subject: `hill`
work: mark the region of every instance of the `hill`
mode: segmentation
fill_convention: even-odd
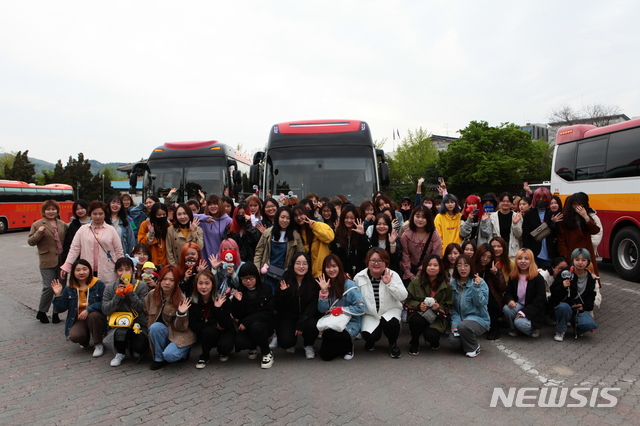
[[[119,166],[129,164],[129,163],[120,162],[102,163],[96,160],[88,160],[91,165],[90,171],[93,175],[100,174],[103,169],[107,167],[110,167],[116,170],[116,174],[119,178],[125,179],[127,176],[124,172],[117,172],[117,169]],[[46,170],[53,171],[55,167],[55,164],[46,161],[31,157],[29,157],[29,160],[35,167],[36,174],[42,174],[42,170]],[[0,163],[3,157],[10,154],[5,153],[0,155]],[[66,165],[66,160],[63,160],[63,165]]]

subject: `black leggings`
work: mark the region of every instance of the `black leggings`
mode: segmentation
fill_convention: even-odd
[[[353,347],[353,343],[350,334],[345,330],[338,332],[331,329],[326,329],[323,333],[321,346],[319,352],[320,357],[325,361],[329,361],[339,356],[343,356],[347,353],[352,351]]]
[[[136,352],[139,354],[145,354],[149,349],[149,341],[147,335],[143,333],[137,334],[130,328],[119,327],[114,329],[114,347],[117,353],[126,354],[127,348],[131,352]]]
[[[273,334],[274,330],[271,324],[260,322],[255,322],[244,330],[237,332],[235,340],[235,351],[238,352],[246,349],[253,350],[260,346],[261,354],[264,356],[270,353],[269,342],[269,337]]]
[[[502,308],[489,290],[488,308],[488,312],[490,317],[490,328],[493,329],[498,327],[498,320],[503,316]]]
[[[235,343],[236,333],[235,328],[231,328],[222,330],[217,329],[215,325],[207,325],[202,329],[198,335],[198,338],[201,344],[202,350],[201,359],[208,360],[210,356],[210,352],[213,347],[217,347],[217,350],[220,355],[228,355],[233,349]]]
[[[287,349],[295,346],[297,341],[297,337],[295,334],[297,321],[292,319],[279,319],[276,328],[276,332],[278,340],[278,345],[282,348]],[[317,320],[316,318],[310,318],[302,331],[303,341],[304,346],[313,346],[318,336],[319,332],[316,326]]]
[[[393,318],[389,321],[381,317],[379,324],[373,332],[362,332],[362,336],[366,343],[371,344],[376,342],[381,339],[383,333],[387,338],[390,346],[396,344],[401,328],[400,322],[397,318]]]
[[[411,337],[410,345],[419,345],[420,336],[424,336],[425,341],[429,343],[433,347],[439,347],[439,342],[441,334],[437,329],[431,327],[427,320],[418,313],[414,313],[409,319],[409,325]]]

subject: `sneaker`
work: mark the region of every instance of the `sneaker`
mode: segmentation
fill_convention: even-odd
[[[393,344],[390,348],[390,356],[393,358],[400,358],[401,356],[401,351],[398,345],[397,344]]]
[[[531,337],[536,338],[538,338],[540,335],[540,330],[538,329],[534,329],[532,333]]]
[[[274,362],[274,358],[272,352],[270,352],[270,353],[262,357],[261,366],[262,369],[266,369],[271,368]]]
[[[96,344],[94,348],[94,351],[92,356],[95,358],[100,357],[104,354],[104,345],[102,344]]]
[[[516,331],[511,331],[511,329],[508,333],[508,335],[512,337],[516,337],[518,336],[518,332]]]
[[[343,357],[345,360],[349,360],[353,359],[354,355],[354,347],[352,344],[352,348],[351,351],[346,353]]]
[[[253,360],[257,358],[258,354],[258,351],[256,350],[249,350],[248,353],[248,358],[249,360]]]
[[[361,333],[359,333],[355,336],[354,340],[361,340],[362,338],[362,337]]]
[[[132,358],[137,359],[141,357],[141,354],[137,352],[133,351],[131,353]]]
[[[58,314],[53,312],[51,321],[53,324],[57,324],[61,322],[61,321]]]
[[[490,330],[487,334],[486,339],[489,340],[496,340],[500,338],[501,336],[501,332],[499,327],[497,327],[490,329]]]
[[[374,351],[374,348],[375,342],[367,342],[364,347],[366,351]]]
[[[228,361],[229,357],[228,355],[219,354],[218,359],[220,360],[218,361],[224,362]]]
[[[311,346],[306,346],[304,347],[306,359],[314,359],[315,357],[315,351],[313,347]]]
[[[419,354],[419,346],[417,345],[411,344],[409,350],[409,355],[416,356]]]
[[[111,366],[114,367],[120,366],[126,355],[125,354],[117,353],[110,363]]]
[[[294,347],[288,348],[284,351],[287,353],[291,354],[295,353],[295,345]]]
[[[321,332],[323,331],[319,332],[318,337],[318,339],[322,339],[323,332]]]
[[[467,352],[466,355],[468,357],[473,358],[478,356],[480,352],[480,345],[478,345],[478,346],[475,350],[471,352]]]
[[[438,344],[434,346],[433,344],[431,347],[431,349],[434,350],[438,350],[440,347],[440,343],[438,340]]]
[[[557,331],[555,334],[554,339],[556,341],[561,342],[564,340],[565,332],[561,332]]]
[[[82,345],[83,344],[79,344],[79,346],[81,349],[85,349],[87,347]]]
[[[197,362],[195,366],[196,369],[201,369],[205,368],[209,360],[207,358],[207,360],[200,358]]]
[[[278,341],[277,337],[273,337],[270,342],[269,344],[269,348],[272,350],[274,350],[278,348]]]
[[[153,361],[149,367],[149,369],[153,371],[158,370],[164,367],[167,363],[167,362],[163,360],[164,361]]]

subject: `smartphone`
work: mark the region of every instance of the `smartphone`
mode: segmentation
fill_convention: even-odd
[[[121,278],[121,280],[125,285],[129,285],[131,283],[132,275],[129,273],[124,273]]]
[[[472,214],[477,215],[477,214],[479,210],[480,209],[474,209],[472,213]]]
[[[455,337],[459,337],[460,335],[456,330],[454,333],[453,331],[453,336]]]
[[[421,178],[418,180],[420,184],[421,183],[422,183],[426,180],[423,178]]]

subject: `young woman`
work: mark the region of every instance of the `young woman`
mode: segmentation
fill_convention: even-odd
[[[342,207],[341,214],[338,226],[335,232],[335,238],[333,242],[330,246],[331,252],[339,257],[346,273],[351,278],[365,268],[364,259],[366,253],[369,248],[369,240],[365,234],[363,222],[360,218],[357,209],[353,204],[347,203]]]
[[[152,254],[153,262],[159,269],[168,264],[166,239],[169,226],[168,215],[169,209],[165,204],[159,203],[154,203],[150,210],[149,219],[144,221],[140,226],[138,236],[138,243],[147,244],[150,248]]]
[[[559,256],[553,259],[550,267],[546,268],[538,268],[538,271],[545,281],[546,292],[547,294],[547,299],[549,299],[551,293],[550,292],[551,287],[558,275],[563,270],[568,268],[568,264],[564,258]]]
[[[320,212],[323,222],[335,230],[337,227],[338,220],[338,216],[336,210],[334,206],[331,202],[327,202],[320,208]]]
[[[522,237],[522,215],[516,211],[512,210],[515,200],[509,192],[504,192],[499,195],[499,210],[490,214],[491,231],[487,233],[487,238],[491,241],[496,237],[501,237],[505,242],[505,250],[507,257],[513,259],[520,248],[520,240]],[[481,227],[480,235],[484,237],[484,227]]]
[[[501,269],[504,276],[505,282],[509,281],[511,273],[516,268],[515,261],[509,257],[507,249],[505,240],[500,237],[495,237],[490,240],[490,245],[493,251],[496,262],[496,266]]]
[[[224,239],[221,243],[218,255],[211,255],[209,259],[209,263],[216,278],[217,290],[220,294],[225,293],[229,294],[232,290],[239,288],[240,283],[237,273],[244,262],[240,259],[239,248],[235,240],[231,239]],[[233,262],[227,262],[223,255],[230,251],[234,256]]]
[[[172,226],[168,226],[166,239],[167,247],[167,259],[169,264],[174,265],[178,264],[180,254],[184,245],[191,242],[196,244],[201,250],[204,246],[203,239],[203,232],[199,225],[199,219],[193,216],[191,209],[185,204],[179,204],[176,210],[175,219]]]
[[[476,195],[469,195],[465,201],[464,208],[462,212],[462,222],[460,232],[460,236],[465,239],[472,240],[478,240],[480,225],[483,220],[487,220],[489,216],[485,217],[482,203],[480,198]]]
[[[129,214],[133,220],[137,229],[139,230],[143,222],[147,219],[151,209],[154,204],[160,202],[160,199],[156,195],[151,195],[146,198],[144,202],[139,205],[134,207],[129,210]]]
[[[404,222],[404,219],[401,212],[399,212],[397,206],[389,197],[384,194],[380,194],[375,198],[375,203],[378,208],[378,213],[382,211],[385,208],[389,208],[394,213],[394,217],[398,222],[398,230]]]
[[[369,227],[375,224],[375,218],[376,218],[374,205],[370,200],[366,200],[361,203],[359,209],[360,217],[363,218],[365,230],[366,232],[369,228]]]
[[[223,209],[226,214],[230,217],[231,217],[235,208],[234,202],[233,201],[230,197],[226,196],[222,196],[221,198],[223,205]]]
[[[131,195],[127,194],[122,194],[120,197],[122,201],[123,206],[127,212],[128,213],[130,209],[136,206],[136,205]]]
[[[262,211],[263,204],[261,199],[256,195],[252,195],[247,197],[245,201],[248,207],[248,213],[252,226],[256,227],[260,223],[261,223],[263,218]]]
[[[332,329],[324,330],[319,354],[323,360],[328,361],[340,356],[347,360],[351,360],[354,355],[353,341],[361,329],[362,317],[365,312],[365,305],[357,283],[345,278],[345,274],[340,257],[330,253],[323,261],[323,274],[316,279],[320,288],[318,303],[318,311],[322,314],[328,314],[335,310],[351,317],[343,331],[336,331]]]
[[[480,346],[477,339],[490,328],[490,319],[487,307],[489,290],[485,281],[476,273],[474,264],[470,258],[463,254],[456,259],[451,285],[453,294],[453,304],[451,310],[451,333],[448,338],[449,343],[455,348],[462,348],[467,357],[477,357],[480,352]]]
[[[397,342],[401,327],[401,315],[403,307],[402,303],[407,297],[407,292],[400,276],[389,268],[390,259],[388,254],[383,248],[375,247],[368,251],[365,259],[366,269],[358,273],[354,278],[362,296],[365,306],[365,313],[362,319],[361,333],[365,343],[365,349],[372,351],[376,342],[381,339],[383,333],[387,338],[389,345],[389,350],[391,358],[399,358],[402,354]]]
[[[63,250],[61,258],[64,262],[68,254],[71,244],[76,233],[81,226],[89,224],[91,222],[91,218],[88,212],[89,203],[84,200],[76,200],[73,205],[72,209],[74,216],[73,220],[69,223],[67,231],[64,238],[63,246]]]
[[[196,274],[208,268],[207,262],[202,257],[200,248],[195,242],[188,242],[181,249],[176,270],[178,274],[177,278],[179,281],[179,288],[187,298],[191,297],[192,291],[196,283],[195,278]]]
[[[453,194],[448,194],[443,197],[443,201],[440,210],[434,221],[435,227],[442,241],[442,254],[444,257],[444,248],[451,243],[461,244],[462,240],[460,233],[462,215],[460,212],[460,207],[457,199]]]
[[[516,258],[516,269],[512,271],[510,277],[504,297],[503,313],[508,318],[510,325],[509,336],[518,336],[518,331],[528,336],[539,337],[539,330],[544,324],[546,297],[545,285],[543,277],[539,276],[533,253],[530,249],[523,248],[518,251]]]
[[[455,262],[460,255],[463,254],[462,249],[459,244],[455,243],[450,243],[445,249],[444,256],[442,259],[444,268],[444,272],[448,283],[451,281],[453,275]]]
[[[197,273],[191,297],[192,303],[189,309],[189,327],[196,335],[201,344],[202,352],[196,364],[197,370],[205,367],[209,361],[211,348],[217,347],[219,361],[228,361],[228,356],[234,347],[236,331],[230,315],[231,302],[227,295],[218,293],[215,277],[210,270],[206,269]]]
[[[518,202],[518,212],[523,216],[531,209],[532,201],[530,197],[526,196],[523,196]]]
[[[256,348],[259,347],[262,355],[261,368],[266,369],[271,368],[274,362],[273,355],[269,346],[269,338],[273,333],[275,324],[273,294],[271,288],[262,282],[258,269],[253,263],[244,263],[238,273],[241,282],[239,289],[235,291],[231,307],[232,315],[236,322],[238,331],[236,335],[235,346],[236,352],[248,349],[248,359],[256,359],[258,354]]]
[[[557,257],[557,248],[554,244],[555,237],[552,218],[553,214],[550,209],[551,195],[546,187],[539,187],[533,194],[533,204],[530,209],[524,214],[522,228],[522,237],[523,247],[528,248],[534,253],[536,263],[538,267],[549,267],[553,258]],[[531,235],[531,232],[542,226],[543,222],[551,231],[547,237],[539,241]]]
[[[390,257],[390,262],[389,267],[401,276],[402,276],[401,262],[402,260],[402,245],[398,237],[398,231],[392,228],[391,218],[384,214],[378,214],[373,221],[373,225],[366,232],[369,237],[369,247],[378,247],[384,249]],[[405,223],[408,224],[409,220]]]
[[[129,217],[127,211],[123,206],[122,199],[118,196],[111,196],[107,202],[109,213],[105,219],[107,223],[114,227],[121,241],[122,248],[125,253],[130,253],[136,243],[136,239],[133,228],[133,221],[129,222]]]
[[[41,212],[42,218],[32,224],[28,238],[28,245],[38,247],[39,266],[42,279],[42,286],[39,306],[36,318],[43,323],[50,323],[47,314],[51,305],[53,294],[51,286],[52,281],[59,278],[63,250],[63,243],[68,228],[67,224],[58,219],[60,212],[60,205],[54,200],[46,200],[41,207]],[[59,323],[60,321],[57,311],[54,308],[52,319],[53,323]]]
[[[563,212],[563,218],[558,230],[558,251],[559,255],[565,257],[568,263],[572,261],[571,256],[573,252],[576,248],[583,248],[588,251],[591,259],[596,259],[594,247],[591,239],[592,235],[598,234],[601,230],[592,216],[595,214],[589,205],[587,196],[583,193],[576,193],[567,199]],[[591,262],[595,276],[599,277],[597,262]]]
[[[275,216],[275,222],[273,226],[265,230],[257,246],[253,262],[256,265],[261,265],[261,271],[263,275],[267,275],[267,271],[270,265],[285,271],[287,267],[291,264],[291,260],[296,252],[304,250],[304,245],[299,233],[295,230],[295,226],[291,223],[293,214],[289,207],[283,206],[278,209]],[[278,278],[271,276],[266,276],[264,281],[272,290],[272,294],[275,294],[275,290],[283,276]]]
[[[93,337],[94,347],[93,357],[99,357],[104,354],[103,335],[105,320],[101,310],[103,295],[105,288],[104,282],[93,276],[91,265],[85,259],[78,259],[73,262],[67,286],[63,289],[62,285],[56,278],[50,283],[54,294],[53,303],[57,313],[68,311],[65,327],[65,335],[68,339],[84,348],[89,346],[90,341]]]
[[[564,269],[568,274],[561,273],[557,276],[551,288],[551,295],[549,302],[555,311],[557,322],[554,340],[561,342],[564,338],[567,328],[567,322],[571,321],[574,325],[576,339],[580,335],[599,327],[588,312],[593,310],[596,293],[596,281],[594,277],[587,269],[591,261],[591,254],[585,248],[575,248],[571,254],[572,269]]]
[[[145,244],[136,244],[133,249],[131,253],[131,257],[134,262],[134,278],[138,280],[142,280],[143,266],[147,261],[152,261],[151,252],[149,247]],[[149,290],[155,288],[155,281],[151,286],[148,278],[145,282]]]
[[[464,240],[461,245],[462,253],[466,255],[471,258],[474,258],[476,250],[476,246],[473,241],[468,240]]]
[[[148,293],[148,288],[145,282],[134,279],[134,265],[131,259],[125,257],[117,260],[115,266],[115,270],[118,280],[111,284],[106,286],[102,300],[102,313],[108,317],[116,312],[128,312],[133,314],[135,318],[131,327],[112,327],[109,331],[113,338],[113,343],[116,354],[109,364],[113,367],[119,366],[125,358],[128,349],[131,356],[140,355],[146,353],[148,349],[148,336],[147,321],[143,311],[143,301]],[[133,324],[138,324],[139,328],[134,329]]]
[[[314,343],[319,334],[316,324],[320,315],[317,309],[319,286],[313,278],[311,271],[311,259],[307,253],[299,252],[293,256],[287,279],[281,281],[275,296],[276,326],[277,343],[289,353],[294,353],[297,337],[302,335],[306,359],[315,359]]]
[[[402,255],[401,268],[404,272],[403,278],[407,284],[417,276],[419,267],[422,263],[425,257],[430,254],[436,254],[440,255],[443,251],[441,238],[434,225],[433,218],[429,209],[422,205],[415,207],[409,219],[410,224],[408,229],[401,235]]]
[[[205,211],[205,215],[194,215],[200,220],[199,225],[203,231],[204,244],[203,251],[203,258],[208,259],[210,255],[218,253],[220,244],[223,238],[226,227],[230,224],[232,219],[224,212],[224,207],[220,197],[216,195],[212,195],[207,198]]]
[[[70,247],[65,263],[61,267],[61,278],[65,279],[72,270],[72,265],[78,257],[87,260],[91,265],[92,273],[102,281],[111,283],[116,281],[117,277],[114,270],[115,260],[124,256],[120,240],[114,228],[104,222],[108,210],[107,205],[100,201],[92,201],[89,206],[89,210],[92,220],[90,225],[81,227],[77,232]]]
[[[487,284],[489,288],[488,311],[491,323],[489,332],[487,334],[487,340],[494,340],[499,339],[501,334],[499,321],[502,315],[503,297],[506,290],[506,283],[503,272],[497,264],[493,249],[486,243],[479,246],[473,259],[477,271],[479,275]]]
[[[258,227],[262,232],[266,229],[271,227],[275,222],[275,216],[277,211],[279,207],[278,203],[275,199],[270,197],[265,199],[264,204],[262,208],[262,227]]]
[[[165,265],[159,273],[159,284],[157,288],[149,292],[144,299],[143,307],[149,326],[149,339],[153,357],[153,361],[149,368],[156,371],[169,363],[188,358],[190,348],[196,341],[196,335],[189,327],[188,311],[191,304],[190,299],[184,297],[178,286],[179,273],[177,267],[172,265]]]
[[[232,239],[236,242],[239,248],[239,253],[241,260],[250,261],[255,257],[255,249],[261,237],[261,232],[251,224],[251,217],[250,217],[247,204],[242,203],[235,207],[233,214],[232,222],[228,225],[223,234],[223,240]]]
[[[417,311],[410,313],[408,320],[411,337],[409,355],[419,355],[420,337],[423,336],[432,349],[438,349],[440,345],[440,338],[446,331],[449,325],[448,319],[453,300],[453,295],[451,287],[447,281],[444,266],[438,254],[432,254],[424,258],[421,270],[416,278],[411,281],[408,288],[408,295],[406,302]],[[436,300],[430,307],[424,300],[429,297]]]
[[[322,262],[326,256],[330,253],[329,244],[334,240],[335,236],[334,232],[329,225],[322,222],[316,221],[311,216],[311,214],[305,205],[301,203],[293,207],[292,212],[295,219],[296,228],[302,239],[304,246],[304,251],[310,253],[312,261],[312,274],[315,278],[320,275],[322,271]]]

